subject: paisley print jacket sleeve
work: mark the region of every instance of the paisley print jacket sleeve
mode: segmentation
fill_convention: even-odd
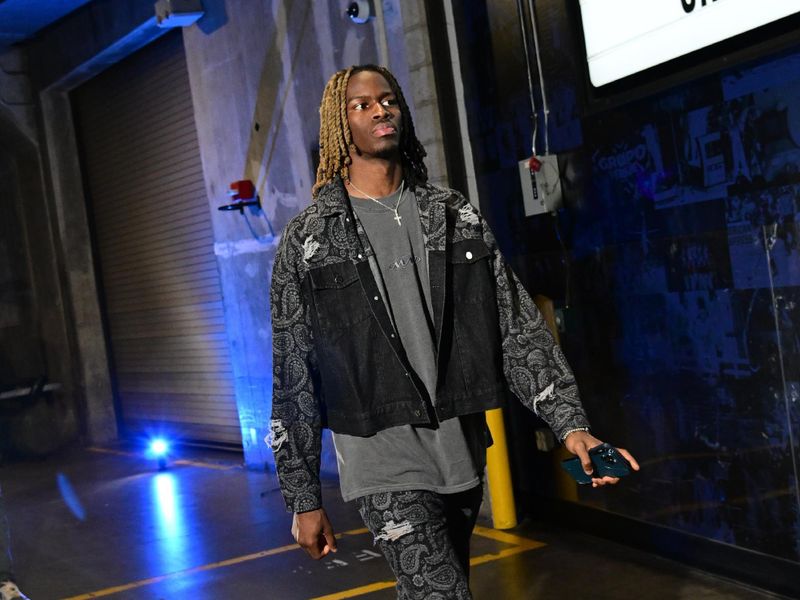
[[[376,407],[371,400],[387,396],[371,392],[375,383],[370,370],[358,371],[361,336],[327,337],[318,312],[325,306],[319,294],[357,294],[350,301],[367,303],[373,294],[367,294],[346,275],[359,273],[352,261],[359,255],[356,231],[343,211],[345,192],[340,182],[321,191],[318,200],[289,223],[283,235],[274,262],[270,295],[273,332],[273,401],[270,439],[281,489],[288,511],[305,512],[321,507],[320,464],[322,426],[344,427],[342,420],[331,420],[336,414],[358,414],[366,420],[365,435],[396,424],[428,422],[414,403],[401,398]],[[457,352],[442,352],[444,370],[435,411],[444,419],[501,405],[507,388],[548,424],[560,440],[571,430],[588,426],[573,374],[533,301],[506,263],[489,228],[478,212],[458,192],[429,185],[418,189],[418,199],[428,250],[439,259],[438,281],[447,281],[444,270],[446,247],[459,244],[466,253],[447,268],[460,269],[466,302],[478,297],[476,287],[481,289],[481,308],[469,301],[470,311],[443,311],[444,302],[456,302],[453,292],[440,283],[438,315],[448,314],[468,342]],[[403,383],[408,372],[400,359],[393,363],[394,353],[382,325],[371,321],[363,332],[373,351],[380,345],[388,358],[382,363],[397,370],[384,373],[398,376]],[[476,344],[485,344],[492,368],[482,372]],[[480,320],[485,332],[476,326]],[[318,356],[329,359],[319,363]]]
[[[276,469],[287,510],[298,513],[314,510],[322,506],[319,474],[321,447],[321,417],[315,387],[316,357],[313,341],[310,310],[303,289],[303,274],[299,271],[304,260],[302,243],[298,244],[294,238],[299,235],[298,228],[290,224],[282,237],[274,262],[270,293],[273,345],[273,402],[269,441],[274,454]]]
[[[556,342],[534,302],[504,259],[489,227],[479,212],[459,193],[460,223],[480,235],[492,254],[493,269],[496,280],[496,297],[502,344],[503,372],[511,391],[526,406],[546,422],[560,441],[572,430],[590,426],[581,402],[574,376],[561,349]]]

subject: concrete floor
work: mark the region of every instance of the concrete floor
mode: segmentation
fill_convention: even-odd
[[[357,597],[372,600],[395,598],[391,572],[375,551],[352,504],[341,502],[335,480],[325,483],[326,506],[337,531],[343,533],[337,555],[315,563],[293,545],[289,523],[273,478],[240,468],[238,455],[205,452],[174,462],[166,472],[159,473],[152,462],[125,450],[76,449],[44,461],[10,463],[0,468],[0,478],[7,501],[19,584],[32,600],[105,598],[122,599],[335,599]],[[760,599],[780,597],[682,567],[678,564],[591,537],[529,524],[508,532],[496,532],[481,522],[473,541],[472,587],[476,599],[503,600],[538,598],[593,599]]]

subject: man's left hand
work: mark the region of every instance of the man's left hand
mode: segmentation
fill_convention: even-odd
[[[568,435],[564,441],[565,447],[573,454],[577,455],[580,459],[584,471],[590,476],[593,472],[593,466],[588,453],[590,449],[602,444],[603,442],[586,431],[574,431]],[[597,487],[609,484],[615,484],[619,481],[619,477],[613,477],[605,476],[601,478],[592,477],[592,486]],[[629,452],[622,448],[617,448],[621,455],[627,459],[634,471],[640,470],[639,464]]]

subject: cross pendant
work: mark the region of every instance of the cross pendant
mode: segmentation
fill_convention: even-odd
[[[399,213],[395,212],[394,220],[397,222],[399,228],[402,224],[401,222],[402,220],[402,216],[399,215]]]

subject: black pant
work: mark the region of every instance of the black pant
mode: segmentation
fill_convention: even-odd
[[[358,509],[365,524],[374,536],[375,542],[388,561],[397,579],[398,599],[441,600],[450,598],[462,600],[471,599],[468,582],[469,572],[469,543],[483,495],[482,484],[468,490],[454,494],[441,494],[425,491],[386,492],[357,498]]]

